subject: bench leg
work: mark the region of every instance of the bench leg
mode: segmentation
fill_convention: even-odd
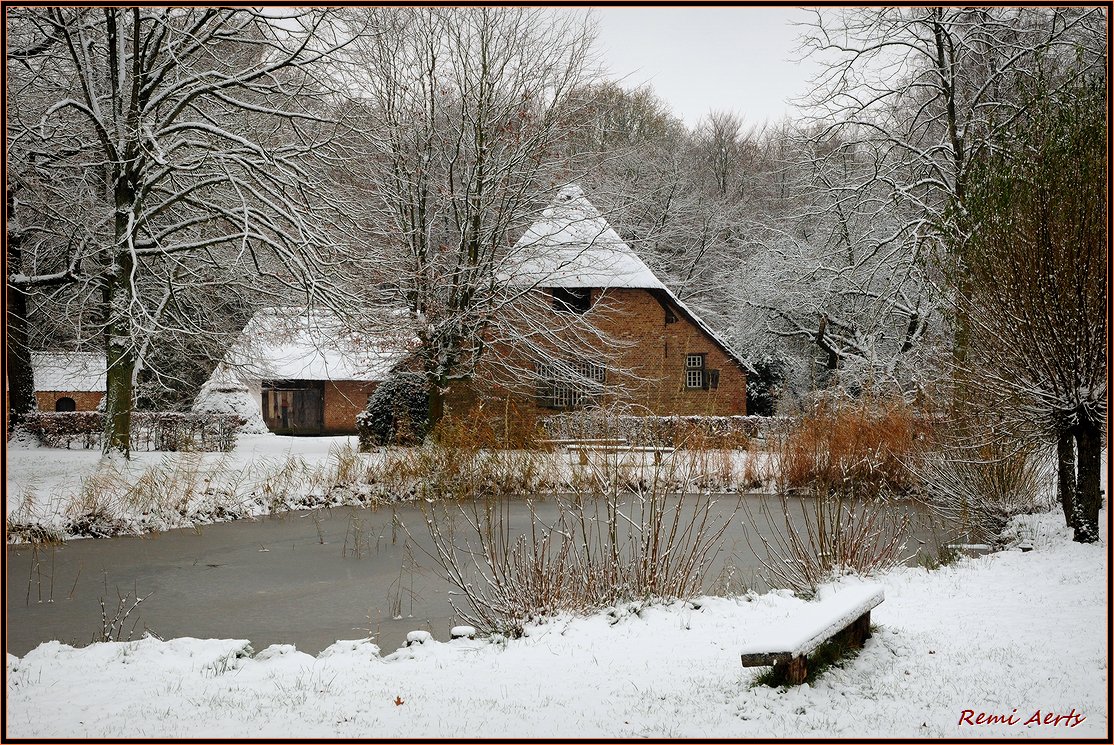
[[[804,655],[787,661],[780,661],[774,664],[774,668],[773,672],[775,677],[790,685],[798,685],[804,682],[807,677],[807,659]]]
[[[867,611],[848,626],[845,630],[841,632],[841,640],[850,647],[855,648],[862,648],[866,639],[870,637],[870,611]]]
[[[787,661],[775,663],[774,668],[775,674],[788,685],[799,685],[806,680],[808,673],[808,663],[807,656],[800,656]],[[868,610],[835,637],[850,647],[858,649],[863,647],[866,639],[870,637],[870,613]]]

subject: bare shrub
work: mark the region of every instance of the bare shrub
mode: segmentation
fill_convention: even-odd
[[[745,534],[748,545],[762,566],[765,581],[772,587],[786,587],[806,597],[812,596],[820,585],[844,574],[864,576],[891,568],[899,563],[910,521],[908,513],[896,509],[887,499],[877,496],[861,498],[844,489],[834,491],[819,487],[811,491],[809,495],[796,497],[780,494],[780,511],[775,513],[770,506],[773,500],[764,500],[757,516],[745,505]]]
[[[557,518],[547,522],[538,513],[539,503],[531,503],[529,525],[519,532],[511,523],[507,499],[486,498],[455,506],[432,502],[425,513],[433,547],[432,557],[466,604],[453,603],[456,612],[467,622],[488,631],[517,634],[526,620],[565,611],[581,612],[625,601],[688,598],[702,591],[711,563],[718,553],[730,516],[720,521],[712,518],[712,499],[670,487],[685,482],[685,466],[672,463],[640,463],[638,478],[630,482],[613,461],[588,466],[591,489],[565,497],[552,496]]]
[[[797,421],[770,433],[770,448],[777,462],[778,491],[814,487],[828,491],[853,490],[860,494],[881,492],[908,493],[915,484],[906,464],[918,441],[926,435],[928,427],[903,401],[866,399],[853,401],[823,398],[807,413]]]
[[[100,597],[101,619],[101,629],[93,635],[92,642],[109,642],[130,641],[140,620],[137,613],[129,626],[128,622],[132,615],[151,594],[140,597],[137,591],[121,594],[117,588],[117,602],[110,615],[104,596]]]
[[[921,485],[925,502],[934,515],[945,523],[967,534],[969,542],[990,543],[998,537],[1012,516],[1031,512],[1041,505],[1042,485],[1052,479],[1043,470],[1052,464],[1033,447],[1012,447],[1004,443],[989,441],[973,447],[947,446],[923,454],[911,468]]]

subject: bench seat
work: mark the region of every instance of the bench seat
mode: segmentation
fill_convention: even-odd
[[[624,444],[612,444],[606,445],[590,444],[571,444],[565,447],[571,455],[576,454],[581,465],[587,465],[589,453],[612,454],[641,454],[649,453],[653,454],[655,464],[660,463],[661,457],[675,452],[675,448],[666,446],[635,446]]]
[[[869,635],[870,611],[884,600],[884,590],[880,585],[868,584],[844,588],[825,599],[807,604],[792,614],[784,621],[749,640],[740,650],[742,665],[746,667],[771,665],[785,669],[790,683],[802,683],[807,673],[807,657],[825,642],[840,637],[852,646],[860,647]]]

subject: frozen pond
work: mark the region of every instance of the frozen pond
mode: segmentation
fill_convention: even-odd
[[[120,595],[147,598],[127,617],[121,638],[138,638],[146,628],[160,637],[248,638],[257,651],[274,643],[291,643],[311,655],[338,640],[373,637],[385,655],[402,645],[408,631],[424,628],[443,641],[457,622],[448,599],[449,586],[428,554],[430,540],[422,511],[411,503],[371,509],[339,508],[299,512],[136,537],[73,540],[55,548],[7,546],[7,652],[20,656],[44,641],[56,639],[80,647],[102,632],[102,598],[110,620],[120,608]],[[745,588],[766,589],[756,577],[760,567],[743,534],[744,512],[733,516],[709,584],[727,587],[736,592]],[[742,499],[756,516],[766,495],[717,495],[713,511],[728,519]],[[921,549],[934,555],[937,539],[922,523],[907,544],[906,556]],[[525,502],[515,501],[504,504],[513,529],[524,530],[531,517]],[[557,511],[554,502],[540,502],[534,508],[542,520],[552,520]]]

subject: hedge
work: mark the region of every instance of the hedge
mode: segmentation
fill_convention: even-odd
[[[225,414],[136,411],[131,415],[131,451],[174,451],[229,452],[235,448],[239,427],[245,423],[241,416]],[[74,412],[33,412],[25,415],[23,425],[43,446],[59,448],[99,448],[103,437],[104,413],[96,411]]]

